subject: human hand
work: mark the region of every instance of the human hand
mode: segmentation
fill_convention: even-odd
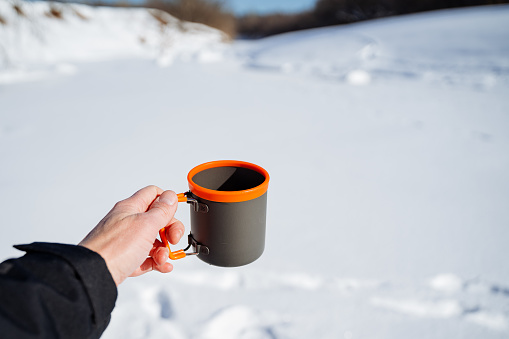
[[[166,235],[170,243],[175,244],[181,239],[185,231],[184,225],[174,217],[178,203],[177,195],[172,191],[164,191],[156,186],[149,186],[140,190],[130,197],[117,203],[113,208],[99,223],[79,244],[98,253],[103,257],[112,276],[117,286],[130,276],[138,276],[153,270],[165,273],[172,271],[173,266],[166,262],[169,257],[169,249],[157,239],[158,231],[162,228],[168,226]]]

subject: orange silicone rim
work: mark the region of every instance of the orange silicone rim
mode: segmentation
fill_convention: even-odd
[[[241,202],[255,199],[261,196],[267,192],[270,178],[268,172],[260,166],[247,162],[232,160],[221,160],[204,163],[193,168],[188,174],[187,178],[190,190],[193,194],[199,197],[210,201],[221,202]],[[208,189],[198,185],[191,179],[199,172],[212,168],[216,168],[218,167],[238,167],[250,169],[262,174],[265,178],[264,182],[258,186],[246,190],[234,191],[220,191]]]

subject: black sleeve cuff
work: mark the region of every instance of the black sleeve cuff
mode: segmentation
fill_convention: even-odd
[[[115,305],[117,294],[117,288],[104,260],[98,253],[81,246],[64,244],[35,242],[35,243],[23,245],[14,245],[15,248],[29,253],[34,252],[45,253],[55,255],[63,259],[73,267],[78,277],[83,283],[93,310],[94,321],[98,324],[109,322],[110,315]]]

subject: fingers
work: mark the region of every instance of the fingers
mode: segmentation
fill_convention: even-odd
[[[160,246],[156,247],[150,252],[149,256],[153,258],[155,263],[158,265],[163,265],[169,258],[169,249],[165,246],[161,244]]]
[[[166,247],[165,246],[159,239],[155,239],[153,246],[149,253],[149,256],[152,256],[158,248],[162,247]]]
[[[147,224],[153,227],[158,230],[170,224],[177,209],[178,202],[178,198],[175,192],[171,191],[164,191],[161,195],[154,200],[150,206],[147,212],[143,214],[144,218],[147,218]]]
[[[142,213],[147,211],[156,198],[162,194],[163,190],[156,186],[152,185],[141,189],[135,193],[130,197],[118,203],[120,204],[129,206],[132,209],[132,213]]]
[[[173,218],[172,220],[166,229],[166,234],[167,238],[170,243],[175,245],[176,244],[180,241],[183,236],[185,232],[185,228],[182,222],[177,219]]]
[[[173,267],[171,263],[166,262],[162,265],[158,265],[154,260],[154,259],[149,257],[141,264],[139,268],[134,271],[134,272],[129,276],[134,277],[147,273],[151,271],[158,271],[162,273],[168,273],[172,271]]]
[[[149,254],[149,257],[129,276],[134,277],[147,273],[154,270],[163,273],[170,273],[173,269],[173,264],[166,262],[169,258],[169,252],[168,248],[163,245],[160,241],[156,239],[153,247]]]

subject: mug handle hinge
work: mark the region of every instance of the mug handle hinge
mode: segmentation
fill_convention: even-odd
[[[184,193],[187,199],[186,201],[188,204],[192,204],[193,206],[194,211],[197,212],[207,213],[209,210],[208,206],[207,205],[203,203],[199,203],[196,199],[189,197],[190,193],[189,191],[185,193]]]
[[[194,252],[188,253],[185,254],[189,255],[196,255],[200,254],[204,255],[208,255],[210,251],[208,247],[196,241],[193,236],[191,232],[188,236],[188,246],[182,251],[187,251],[191,246],[194,248]]]

